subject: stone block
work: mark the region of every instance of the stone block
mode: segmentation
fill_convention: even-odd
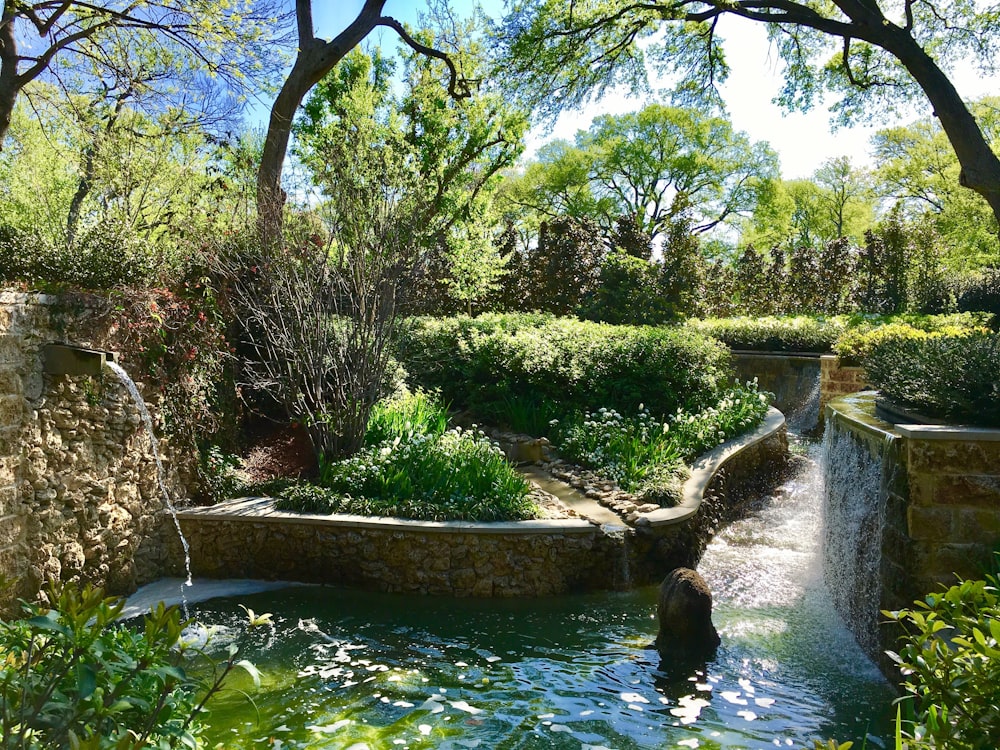
[[[953,532],[953,509],[946,508],[915,506],[908,509],[907,521],[910,538],[914,540],[927,541],[944,541],[950,539]]]
[[[4,396],[0,395],[0,429],[20,426],[25,410],[25,401],[19,396]]]
[[[1000,474],[1000,442],[994,441],[975,442],[971,441],[906,439],[908,454],[907,461],[911,474],[927,473],[932,474],[950,473],[955,474]]]
[[[0,334],[0,365],[15,365],[19,366],[23,364],[25,357],[19,337],[9,334]]]
[[[984,509],[962,508],[957,511],[957,538],[965,541],[990,545],[994,545],[1000,541],[1000,508],[993,510]]]
[[[937,477],[935,483],[933,503],[943,505],[986,508],[993,509],[1000,514],[1000,475],[973,475],[942,475]]]
[[[5,396],[20,396],[23,391],[22,380],[18,370],[9,365],[7,366],[0,366],[0,397]]]

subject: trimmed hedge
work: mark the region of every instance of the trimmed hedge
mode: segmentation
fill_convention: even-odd
[[[714,404],[733,377],[728,350],[721,344],[693,330],[611,325],[545,315],[510,315],[444,318],[416,318],[405,321],[397,341],[397,355],[408,372],[412,386],[437,391],[455,407],[467,409],[482,418],[542,434],[549,419],[602,407],[635,414],[642,403],[657,418],[677,411],[678,407],[693,412]]]
[[[986,333],[972,333],[962,336],[929,336],[925,338],[891,339],[874,347],[865,359],[865,368],[871,382],[889,400],[929,416],[943,418],[953,422],[986,427],[1000,427],[1000,334]]]
[[[818,318],[809,316],[781,317],[763,316],[759,317],[711,318],[699,320],[689,320],[685,325],[705,335],[711,336],[723,342],[732,349],[740,350],[786,352],[830,352],[838,338],[847,328],[843,317]]]
[[[834,348],[836,353],[844,363],[857,365],[864,363],[872,350],[884,343],[897,340],[920,340],[944,336],[958,337],[987,332],[992,316],[985,314],[962,313],[945,315],[852,316],[849,322],[850,326],[839,338]]]

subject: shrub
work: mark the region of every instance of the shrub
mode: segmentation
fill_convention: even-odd
[[[905,678],[903,686],[908,695],[902,699],[910,705],[912,720],[903,723],[906,735],[915,741],[907,747],[946,748],[957,750],[1000,747],[1000,583],[995,576],[987,576],[985,580],[964,581],[915,603],[914,608],[882,613],[901,625],[905,632],[898,653],[889,652]]]
[[[865,367],[870,380],[888,399],[931,416],[985,427],[1000,427],[1000,381],[996,378],[1000,370],[1000,335],[975,332],[960,336],[944,335],[889,340],[873,347],[865,360]]]
[[[4,747],[32,748],[191,748],[199,746],[199,714],[233,668],[243,666],[256,676],[252,664],[236,661],[236,646],[211,681],[204,682],[189,675],[182,667],[186,651],[181,640],[182,624],[178,610],[160,605],[145,617],[141,631],[116,621],[125,605],[121,599],[106,598],[100,589],[66,585],[49,591],[52,610],[25,603],[26,619],[0,621],[0,710]]]
[[[546,405],[551,413],[563,415],[605,407],[624,413],[635,412],[641,402],[658,418],[679,409],[700,409],[715,402],[725,383],[732,381],[728,351],[720,344],[692,330],[621,326],[542,316],[495,315],[476,318],[410,319],[397,343],[398,354],[415,385],[438,392],[455,406],[469,409],[484,419],[509,422],[510,404]]]
[[[854,364],[862,364],[872,349],[877,345],[891,340],[922,339],[943,335],[960,336],[975,332],[985,332],[988,316],[964,313],[947,315],[926,315],[904,314],[891,316],[869,315],[850,316],[848,329],[840,336],[834,348],[841,360]]]
[[[1000,268],[989,268],[983,270],[980,274],[970,279],[964,283],[958,296],[957,304],[959,311],[979,311],[994,314],[996,322],[1000,322]]]
[[[789,317],[756,317],[712,318],[688,321],[686,325],[705,335],[714,337],[733,349],[759,351],[804,352],[830,352],[838,338],[845,331],[845,324],[842,318],[815,318],[807,316]]]

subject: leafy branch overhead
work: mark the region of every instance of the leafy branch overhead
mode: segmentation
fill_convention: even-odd
[[[886,0],[838,0],[804,3],[788,0],[666,0],[634,3],[628,0],[520,0],[494,31],[504,48],[508,82],[541,113],[551,117],[609,89],[625,85],[640,90],[647,87],[646,63],[675,78],[674,97],[678,104],[720,103],[717,87],[729,73],[721,34],[727,17],[763,23],[785,66],[785,84],[778,101],[787,107],[809,109],[826,90],[839,95],[833,109],[843,123],[866,113],[896,110],[901,105],[924,97],[930,104],[961,164],[960,183],[982,195],[1000,217],[1000,163],[948,75],[952,61],[972,62],[984,71],[994,70],[994,51],[1000,34],[997,9],[971,4]]]

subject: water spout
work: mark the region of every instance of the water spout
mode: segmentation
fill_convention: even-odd
[[[99,376],[105,365],[116,363],[117,353],[91,349],[59,343],[51,343],[45,345],[42,350],[42,363],[44,372],[51,375],[82,375]]]
[[[169,491],[166,485],[165,473],[159,450],[159,444],[154,431],[150,414],[136,384],[122,367],[113,361],[107,361],[106,366],[114,372],[130,394],[140,414],[151,443],[151,449],[154,457],[157,470],[157,480],[165,505],[171,516],[183,549],[186,578],[183,586],[193,586],[189,545],[181,529],[176,509],[171,500]],[[183,608],[187,617],[186,601],[183,601]]]

